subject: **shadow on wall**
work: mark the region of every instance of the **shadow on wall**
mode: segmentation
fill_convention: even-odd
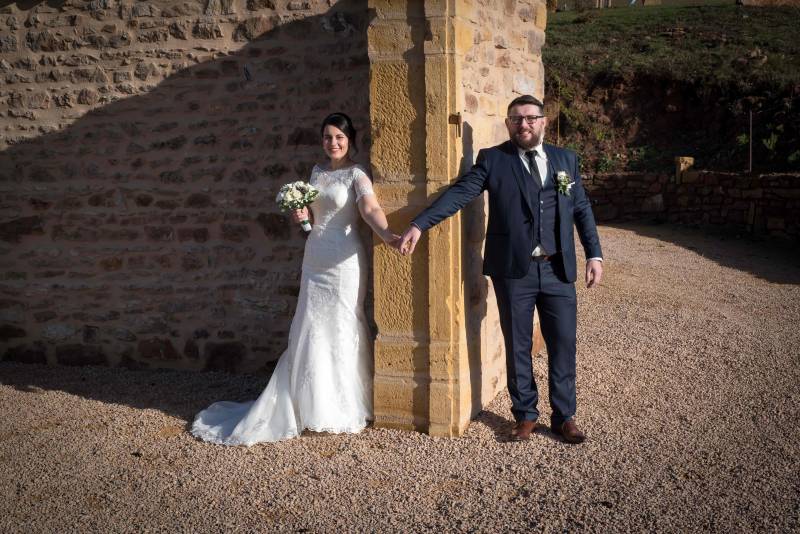
[[[23,11],[29,10],[41,4],[47,5],[52,8],[62,8],[66,2],[66,0],[0,0],[0,8],[1,8],[16,4],[17,8]]]
[[[482,360],[488,360],[489,354],[482,355],[485,345],[483,324],[487,316],[487,299],[490,298],[488,282],[482,271],[483,259],[483,244],[485,237],[486,220],[487,216],[486,210],[485,195],[481,195],[466,206],[463,211],[461,240],[462,244],[462,283],[465,289],[464,293],[466,313],[467,345],[471,387],[471,412],[476,413],[483,408],[482,397],[483,379]],[[475,148],[473,144],[473,128],[467,121],[462,124],[462,158],[459,168],[460,175],[466,172],[472,167],[475,160]]]
[[[3,200],[0,221],[0,354],[4,360],[51,364],[202,369],[249,372],[268,369],[284,348],[299,286],[304,234],[279,213],[273,199],[281,183],[307,178],[314,163],[324,160],[317,127],[327,113],[339,109],[351,115],[359,132],[369,132],[369,66],[366,37],[369,14],[366,0],[343,0],[326,12],[269,28],[274,20],[238,28],[247,44],[235,52],[213,54],[202,49],[145,60],[127,67],[124,53],[108,48],[107,53],[125,74],[106,73],[95,63],[71,70],[81,76],[77,103],[99,105],[61,130],[14,142],[0,153],[0,192]],[[133,93],[161,67],[194,59],[202,62],[179,70],[143,93],[102,105],[103,97],[120,91]],[[368,165],[369,139],[361,136],[359,162]],[[14,104],[22,110],[28,94],[21,90]],[[16,2],[24,10],[38,2]],[[59,54],[86,54],[77,48]]]

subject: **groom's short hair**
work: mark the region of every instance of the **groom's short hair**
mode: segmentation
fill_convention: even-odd
[[[507,111],[507,115],[514,106],[523,105],[529,105],[527,104],[538,106],[543,113],[544,107],[542,101],[530,95],[522,95],[512,100],[508,106]]]

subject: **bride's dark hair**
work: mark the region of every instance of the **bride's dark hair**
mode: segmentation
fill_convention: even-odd
[[[322,122],[320,129],[320,135],[322,135],[326,126],[330,125],[342,131],[347,136],[350,148],[356,153],[358,152],[356,141],[356,131],[349,116],[340,112],[336,112],[328,115]]]

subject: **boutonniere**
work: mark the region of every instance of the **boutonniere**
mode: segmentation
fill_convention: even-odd
[[[571,189],[575,182],[572,179],[566,171],[558,171],[557,174],[556,185],[558,193],[566,196],[570,196]]]

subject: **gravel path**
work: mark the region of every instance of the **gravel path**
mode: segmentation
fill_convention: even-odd
[[[579,290],[578,419],[591,440],[580,446],[564,445],[544,429],[523,445],[503,442],[510,424],[509,398],[503,392],[458,439],[433,438],[417,433],[371,428],[358,435],[312,436],[249,448],[225,448],[195,441],[185,430],[195,412],[215,400],[254,398],[264,385],[264,377],[99,368],[64,368],[0,363],[0,532],[289,531],[671,531],[800,531],[800,431],[800,262],[786,251],[762,243],[712,237],[674,226],[601,226],[607,274],[598,291]],[[536,376],[545,377],[545,358],[535,358]],[[550,406],[541,406],[546,421]]]

